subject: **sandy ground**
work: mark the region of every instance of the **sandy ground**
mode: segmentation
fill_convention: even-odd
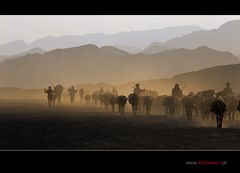
[[[46,102],[19,100],[14,100],[10,101],[0,101],[0,149],[3,150],[25,149],[44,150],[48,149],[53,150],[120,150],[214,150],[240,150],[240,120],[233,121],[224,120],[223,125],[223,129],[216,129],[216,123],[214,120],[202,121],[195,117],[191,123],[183,118],[171,117],[160,115],[151,115],[153,116],[140,115],[134,116],[129,112],[122,116],[117,113],[112,113],[110,111],[88,107],[84,107],[80,105],[67,105],[57,106],[53,108],[48,108]]]

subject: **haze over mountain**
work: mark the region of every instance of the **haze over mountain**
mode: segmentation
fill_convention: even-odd
[[[21,52],[21,53],[9,56],[4,55],[0,55],[0,62],[4,60],[18,58],[24,56],[28,54],[43,54],[45,51],[40,48],[36,47],[37,48],[33,48],[27,51]]]
[[[0,46],[0,54],[5,55],[11,55],[26,51],[32,48],[38,47],[42,49],[47,51],[59,48],[67,48],[79,46],[87,44],[94,44],[98,46],[121,45],[122,48],[128,46],[135,47],[143,48],[153,42],[157,41],[161,42],[166,41],[172,38],[180,36],[191,33],[191,32],[196,31],[202,30],[202,28],[195,26],[177,26],[175,27],[169,27],[161,29],[151,30],[140,31],[122,32],[114,34],[108,35],[101,33],[96,33],[81,35],[65,35],[60,37],[56,37],[50,36],[43,38],[41,38],[29,44],[19,40]]]
[[[164,44],[159,42],[153,42],[155,43],[151,43],[151,44],[141,51],[142,53],[147,54],[154,54],[162,52],[167,50],[171,50],[174,49],[174,48],[162,45]]]
[[[218,28],[213,30],[205,31],[196,31],[192,33],[176,38],[171,39],[165,42],[164,45],[167,46],[178,48],[195,48],[204,45],[217,50],[228,51],[229,51],[235,54],[235,55],[239,55],[240,53],[239,44],[240,46],[240,33],[239,35],[240,27],[240,20],[233,20],[235,21],[230,21],[222,25]]]
[[[135,46],[123,45],[113,45],[113,47],[120,49],[132,54],[136,54],[141,52],[142,50],[142,49]]]
[[[131,82],[118,86],[118,89],[122,92],[126,94],[132,91],[132,87],[138,82],[142,85],[140,86],[147,89],[156,90],[160,95],[165,94],[166,94],[170,95],[175,83],[179,83],[180,84],[180,88],[184,88],[183,89],[184,94],[188,94],[190,91],[197,92],[203,90],[210,89],[214,89],[216,93],[217,92],[222,91],[225,86],[226,83],[229,82],[231,83],[231,88],[233,89],[234,93],[239,94],[240,92],[240,80],[238,75],[236,75],[240,73],[240,64],[232,64],[234,65],[215,66],[217,67],[208,68],[197,71],[190,72],[174,76],[174,77],[166,79],[159,79],[140,81]]]
[[[240,82],[238,74],[240,73],[240,64],[234,64],[230,65],[219,66],[208,68],[197,71],[190,72],[178,75],[171,78],[160,79],[148,80],[141,80],[128,82],[123,84],[117,85],[111,85],[107,83],[88,83],[76,84],[74,85],[77,89],[84,88],[86,94],[90,94],[95,91],[102,87],[106,90],[111,90],[113,86],[115,86],[120,94],[127,95],[132,92],[134,87],[136,83],[140,83],[141,87],[149,90],[153,90],[157,91],[160,96],[165,94],[170,95],[175,83],[179,83],[181,88],[183,89],[184,94],[188,94],[191,91],[196,92],[207,89],[213,89],[217,92],[221,91],[225,86],[225,82],[231,82],[231,87],[236,94],[240,94]],[[0,99],[6,99],[17,98],[21,99],[26,98],[40,98],[45,99],[45,95],[41,89],[21,89],[9,87],[0,88]],[[70,86],[71,85],[65,85],[64,94]],[[51,84],[53,86],[59,83]]]
[[[0,45],[0,54],[3,55],[12,55],[27,51],[27,50],[31,49],[29,45],[30,44],[28,44],[21,40],[17,40],[3,45]]]
[[[240,62],[240,60],[229,52],[224,52],[212,50],[207,47],[201,47],[191,50],[183,49],[171,50],[156,54],[151,55],[137,54],[133,55],[113,47],[106,46],[100,48],[94,45],[85,45],[78,47],[52,50],[43,54],[29,54],[19,58],[3,61],[5,62],[0,63],[0,87],[5,86],[25,88],[40,88],[59,83],[68,86],[75,84],[86,83],[94,83],[103,82],[115,85],[127,82],[160,78],[168,78],[178,74],[201,69],[218,65],[231,64],[235,64]]]

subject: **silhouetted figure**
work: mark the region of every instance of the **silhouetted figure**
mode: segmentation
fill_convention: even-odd
[[[88,93],[87,95],[85,95],[84,99],[85,97],[85,103],[86,105],[90,105],[90,101],[91,97]]]
[[[99,96],[98,91],[95,91],[92,95],[92,104],[96,107],[98,107],[99,103]]]
[[[74,104],[75,93],[78,91],[73,87],[75,86],[72,86],[72,87],[68,89],[70,98],[70,103],[73,104]]]
[[[180,84],[176,83],[174,88],[172,90],[172,95],[173,97],[177,97],[182,98],[183,97],[183,93],[181,89],[180,90],[179,85]]]
[[[233,95],[233,92],[231,88],[230,87],[230,82],[228,82],[227,84],[226,82],[226,87],[223,89],[222,94],[223,97],[227,97]]]
[[[82,103],[83,103],[84,93],[84,91],[82,87],[79,91],[80,101]]]
[[[105,93],[103,88],[101,87],[99,91],[98,92],[100,104],[100,108],[102,108],[104,105],[104,95]]]
[[[175,111],[176,115],[180,115],[182,108],[182,103],[183,93],[181,89],[180,90],[179,85],[180,84],[176,83],[174,88],[172,90],[172,94],[175,104]]]
[[[143,101],[144,105],[146,108],[146,114],[149,115],[150,115],[151,111],[151,107],[153,102],[153,100],[150,96],[146,95],[148,96],[144,96]]]
[[[141,95],[143,91],[144,93],[145,89],[141,89],[140,86],[140,85],[138,82],[135,86],[133,93],[137,95],[139,98]]]
[[[114,87],[113,86],[112,93],[115,97],[116,96],[118,95],[117,89]]]
[[[51,85],[50,87],[49,85],[48,90],[44,89],[44,92],[47,93],[48,103],[49,107],[51,107],[53,102],[53,96],[54,92],[51,88]]]
[[[108,91],[104,91],[106,92],[102,95],[102,101],[105,108],[106,109],[108,109],[108,107],[110,103],[111,102],[109,102],[112,95],[110,91],[106,90]]]
[[[54,87],[54,95],[53,100],[55,105],[55,100],[57,99],[58,100],[58,104],[61,104],[61,100],[62,94],[64,89],[62,85],[58,85]]]
[[[128,97],[128,101],[130,105],[131,103],[133,114],[134,115],[136,115],[138,110],[139,100],[139,96],[138,95],[133,93],[134,94],[130,94]]]
[[[194,95],[191,91],[187,96],[184,97],[182,101],[185,112],[186,118],[187,116],[187,119],[191,121],[192,120],[192,116],[194,109],[195,111],[194,99]]]
[[[165,96],[167,97],[163,97],[162,104],[163,105],[165,114],[173,116],[172,115],[174,114],[175,108],[175,102],[173,96]]]
[[[216,116],[217,126],[217,128],[222,128],[222,126],[223,116],[226,111],[226,105],[221,96],[219,98],[211,103],[211,112],[214,112]]]
[[[115,105],[118,104],[118,97],[115,95],[111,94],[111,97],[109,98],[109,102],[111,106],[113,114],[115,111]]]
[[[118,95],[117,100],[118,106],[120,115],[124,115],[125,110],[125,106],[127,102],[127,97],[123,95],[119,96]]]
[[[194,98],[196,102],[196,106],[198,110],[200,115],[201,115],[201,119],[208,119],[210,114],[209,115],[211,107],[210,106],[213,101],[217,99],[216,97],[216,93],[215,93],[214,89],[207,89],[209,90],[204,90],[197,92],[195,96],[194,97]],[[213,117],[212,117],[213,119],[215,118]]]

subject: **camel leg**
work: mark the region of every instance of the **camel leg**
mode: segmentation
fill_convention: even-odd
[[[220,121],[220,128],[222,128],[222,124],[223,118],[221,118]]]
[[[217,115],[216,119],[217,123],[217,128],[219,128],[219,119]]]

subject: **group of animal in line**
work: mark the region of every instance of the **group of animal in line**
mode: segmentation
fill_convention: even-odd
[[[180,116],[182,115],[191,121],[194,114],[195,115],[204,119],[208,119],[211,114],[213,120],[215,115],[217,123],[217,128],[222,128],[222,123],[223,119],[228,117],[230,121],[231,120],[235,120],[237,114],[237,119],[240,109],[240,96],[235,95],[230,87],[229,81],[221,92],[215,93],[214,89],[211,89],[200,91],[195,94],[191,92],[187,95],[183,95],[183,91],[180,88],[177,82],[172,90],[172,95],[168,96],[168,95],[157,96],[157,92],[151,90],[141,89],[139,83],[136,84],[132,93],[127,96],[123,95],[119,95],[115,87],[114,86],[111,93],[109,90],[105,91],[101,86],[100,90],[96,91],[91,94],[84,94],[84,88],[79,89],[79,93],[80,99],[81,102],[85,101],[85,104],[107,109],[111,106],[111,111],[114,112],[117,110],[115,108],[118,104],[118,111],[122,116],[125,112],[125,107],[128,101],[132,108],[132,111],[134,115],[141,113],[149,115],[153,112],[160,114]],[[64,88],[62,85],[56,85],[53,90],[49,85],[49,88],[44,90],[48,97],[48,104],[50,108],[55,104],[56,99],[60,105],[61,103],[61,99]],[[74,104],[75,95],[78,90],[73,86],[68,89],[71,104]]]

